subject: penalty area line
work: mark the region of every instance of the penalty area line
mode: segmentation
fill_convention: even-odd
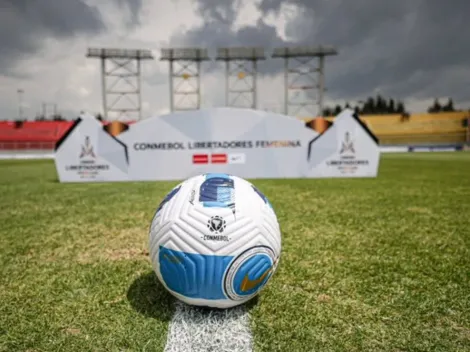
[[[170,323],[165,350],[165,352],[204,352],[208,351],[227,352],[252,352],[252,335],[250,327],[250,322],[249,313],[243,305],[237,307],[220,310],[207,308],[194,307],[176,300],[176,310]]]

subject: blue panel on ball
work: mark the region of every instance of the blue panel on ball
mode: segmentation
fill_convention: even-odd
[[[233,287],[236,293],[241,296],[247,296],[253,294],[264,286],[272,273],[272,266],[273,264],[271,258],[265,254],[258,254],[248,259],[241,267],[240,267],[235,275],[233,282]]]
[[[264,202],[270,206],[272,208],[273,208],[271,204],[265,195],[254,186],[252,185],[253,190],[262,198]]]
[[[228,207],[233,208],[235,203],[234,188],[234,181],[229,175],[225,174],[216,174],[214,173],[205,175],[206,179],[200,186],[200,190],[199,201],[206,207]]]
[[[221,173],[209,173],[205,174],[206,179],[215,178],[222,178],[231,179],[229,174]]]
[[[181,187],[181,185],[178,186],[173,189],[173,190],[168,193],[160,204],[158,208],[157,209],[156,213],[157,213],[162,209],[165,204],[171,200],[180,189]]]
[[[182,252],[165,248],[166,247],[160,246],[159,256],[160,270],[162,277],[169,289],[184,296],[191,298],[197,298],[210,300],[223,299],[227,298],[223,291],[223,277],[226,269],[233,257],[228,256],[205,255]]]

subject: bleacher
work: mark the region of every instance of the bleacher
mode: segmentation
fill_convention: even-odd
[[[443,113],[423,114],[411,114],[406,118],[400,114],[382,115],[366,115],[360,116],[361,120],[368,126],[379,139],[381,145],[408,145],[441,144],[461,144],[465,143],[467,136],[467,129],[463,121],[469,117],[470,112],[441,112]],[[306,122],[311,121],[311,118],[302,118]],[[329,116],[327,120],[332,121],[335,119]]]
[[[56,143],[67,131],[73,125],[74,121],[49,121],[26,121],[22,122],[8,121],[0,121],[0,151],[52,151]],[[104,126],[109,124],[113,124],[111,121],[102,122]],[[127,124],[132,124],[132,121],[128,121]],[[121,126],[113,126],[119,129]]]
[[[378,137],[381,145],[408,145],[453,144],[464,144],[467,138],[467,129],[463,121],[469,117],[470,112],[448,112],[446,113],[420,114],[412,114],[405,118],[401,114],[383,115],[362,115],[361,119]],[[0,121],[0,151],[27,150],[53,150],[56,143],[72,125],[74,121],[27,121],[20,123],[12,121]],[[305,122],[309,122],[313,118],[302,118]],[[329,117],[325,120],[332,121],[334,117]]]
[[[27,121],[18,123],[14,121],[0,121],[0,150],[53,150],[56,143],[60,138],[72,125],[74,121]]]

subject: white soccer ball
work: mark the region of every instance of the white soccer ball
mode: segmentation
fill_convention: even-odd
[[[152,221],[149,233],[149,241],[151,261],[158,278],[168,291],[183,302],[193,305],[221,308],[229,308],[246,302],[258,294],[274,274],[280,259],[281,247],[281,232],[276,215],[268,199],[249,182],[239,177],[225,174],[204,174],[187,179],[169,192],[159,206]]]

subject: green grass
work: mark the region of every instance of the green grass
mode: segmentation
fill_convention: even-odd
[[[253,182],[270,198],[277,213],[283,233],[283,254],[278,270],[251,309],[255,351],[470,351],[470,153],[414,153],[399,155],[383,155],[378,179],[284,180],[258,180]],[[52,161],[1,161],[0,166],[0,351],[163,351],[174,300],[155,280],[146,252],[148,226],[157,204],[176,182],[85,184],[59,184]]]

